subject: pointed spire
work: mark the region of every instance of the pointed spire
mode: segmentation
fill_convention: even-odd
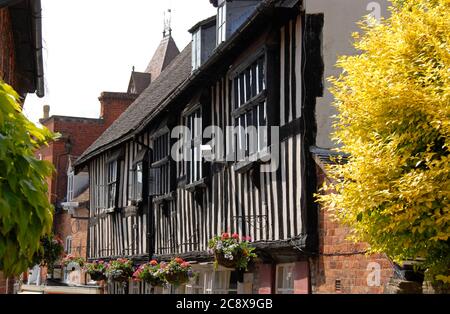
[[[152,81],[156,79],[160,74],[170,63],[180,52],[172,36],[168,36],[164,37],[160,43],[145,71],[147,73],[151,73]]]

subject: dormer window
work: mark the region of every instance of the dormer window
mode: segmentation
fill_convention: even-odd
[[[199,28],[194,34],[193,32],[192,51],[192,67],[193,71],[200,67],[201,63],[201,28]]]
[[[232,36],[251,16],[259,5],[262,5],[263,1],[259,0],[209,0],[216,9],[217,7],[216,22],[216,46],[218,46]]]
[[[218,8],[217,21],[217,45],[219,45],[226,40],[226,0],[222,0]]]
[[[212,54],[214,49],[216,46],[216,34],[217,30],[216,25],[216,15],[213,16],[199,22],[188,31],[192,34],[192,71],[196,70],[204,63],[205,63]]]

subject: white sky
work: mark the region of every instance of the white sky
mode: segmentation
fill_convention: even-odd
[[[98,99],[102,91],[126,92],[131,72],[132,66],[136,66],[136,71],[144,71],[153,54],[162,38],[163,26],[163,14],[168,8],[172,8],[172,35],[180,51],[190,42],[191,36],[188,30],[199,21],[215,14],[215,9],[208,0],[168,0],[164,1],[148,0],[79,0],[74,2],[49,0],[42,0],[44,59],[44,64],[46,87],[46,96],[40,99],[33,95],[28,95],[25,104],[25,115],[36,123],[42,116],[42,107],[46,104],[51,106],[51,115],[60,115],[98,118],[100,111]]]

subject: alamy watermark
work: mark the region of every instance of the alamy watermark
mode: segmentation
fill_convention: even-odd
[[[216,162],[220,163],[227,162],[261,162],[260,170],[265,173],[278,171],[280,163],[280,134],[278,126],[269,127],[265,126],[249,126],[245,127],[239,126],[227,126],[225,130],[217,126],[208,126],[202,132],[194,127],[194,131],[185,126],[178,126],[172,129],[171,135],[172,139],[178,139],[171,149],[171,156],[174,161],[179,162]],[[201,125],[201,119],[195,119],[194,125]]]

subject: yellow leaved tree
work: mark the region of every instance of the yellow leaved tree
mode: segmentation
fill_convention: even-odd
[[[325,186],[318,200],[342,222],[352,227],[352,239],[369,243],[372,252],[383,252],[397,262],[416,259],[423,260],[422,268],[428,269],[431,280],[450,283],[450,210],[449,205],[450,181],[450,0],[392,0],[391,17],[378,23],[361,23],[363,34],[355,34],[355,46],[361,54],[339,58],[338,66],[344,70],[340,78],[331,78],[337,111],[334,137],[342,152],[349,154],[348,163],[330,166],[331,185]]]

